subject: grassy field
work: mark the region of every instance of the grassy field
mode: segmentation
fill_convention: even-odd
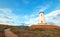
[[[20,37],[60,37],[60,29],[53,29],[41,28],[32,29],[26,28],[12,28],[11,31],[16,34]]]
[[[0,29],[0,37],[5,37],[4,34],[4,30],[10,28],[11,28],[11,31],[15,34],[19,36],[17,37],[60,37],[60,29],[58,27],[57,29],[55,28],[49,29],[51,28],[34,28],[36,29],[31,28],[31,29],[27,27],[26,28],[22,28],[11,26],[3,26],[5,25],[2,26],[1,24]]]

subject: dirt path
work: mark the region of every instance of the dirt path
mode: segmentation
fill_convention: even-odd
[[[5,36],[8,37],[18,37],[18,36],[10,31],[10,29],[6,29],[5,32]]]

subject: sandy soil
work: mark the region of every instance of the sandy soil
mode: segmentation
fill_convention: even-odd
[[[10,31],[10,29],[6,29],[5,32],[5,36],[8,37],[18,37],[18,36]]]

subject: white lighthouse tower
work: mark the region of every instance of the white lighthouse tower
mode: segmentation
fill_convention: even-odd
[[[39,20],[38,24],[41,25],[45,25],[45,21],[44,12],[40,12],[39,14],[39,18],[38,22]]]

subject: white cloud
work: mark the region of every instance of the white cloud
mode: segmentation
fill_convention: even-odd
[[[38,22],[38,17],[35,17],[36,15],[35,16],[33,15],[29,16],[24,16],[24,17],[26,21],[24,23],[29,25],[27,26],[36,25]]]
[[[54,23],[52,24],[60,26],[60,10],[55,10],[50,13],[46,15],[45,14],[46,22],[49,24]]]
[[[17,25],[18,24],[19,26],[18,18],[19,20],[19,16],[15,15],[17,14],[12,13],[12,10],[7,8],[0,8],[0,24],[4,24],[13,25]]]
[[[10,13],[12,11],[10,9],[6,8],[0,8],[0,12],[1,11],[4,13]]]

